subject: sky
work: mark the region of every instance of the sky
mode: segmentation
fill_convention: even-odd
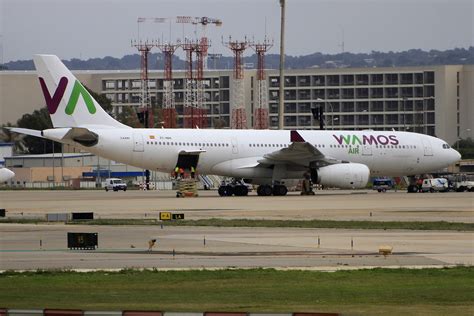
[[[229,36],[236,40],[243,40],[245,35],[249,40],[262,41],[265,35],[275,43],[268,53],[279,53],[280,21],[280,9],[279,0],[38,0],[0,0],[0,63],[31,58],[33,54],[44,53],[57,55],[63,59],[79,58],[84,59],[107,56],[120,57],[137,52],[130,44],[131,39],[155,39],[175,41],[184,37],[194,38],[204,32],[211,40],[210,52],[230,55],[231,51],[222,44],[222,40],[227,41]],[[286,29],[285,36],[286,54],[296,56],[319,52],[332,54],[341,52],[344,40],[344,50],[352,53],[378,51],[401,51],[410,49],[437,50],[474,46],[474,0],[286,0]],[[172,18],[177,16],[207,17],[222,19],[223,26],[208,25],[205,31],[190,24],[178,24],[171,18],[164,23],[156,23],[151,20],[138,24],[137,17],[161,17]],[[248,49],[244,55],[253,54]]]

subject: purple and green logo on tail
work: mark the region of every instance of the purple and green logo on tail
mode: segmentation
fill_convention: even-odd
[[[80,95],[82,97],[90,114],[94,114],[97,110],[95,106],[92,98],[88,91],[87,91],[77,79],[75,82],[72,91],[65,109],[65,113],[68,115],[72,115],[76,108]],[[64,95],[66,88],[68,84],[68,80],[66,77],[62,77],[59,82],[57,87],[52,97],[49,91],[43,78],[39,76],[39,79],[44,97],[47,105],[48,110],[50,114],[55,114]]]

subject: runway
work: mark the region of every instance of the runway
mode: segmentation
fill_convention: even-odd
[[[67,225],[60,223],[35,225],[27,224],[0,224],[0,270],[53,269],[118,269],[122,268],[197,269],[271,267],[281,269],[313,269],[328,270],[373,267],[438,267],[461,264],[470,265],[474,263],[474,232],[442,231],[327,229],[275,228],[164,227],[156,226],[101,226]],[[430,221],[440,220],[473,223],[473,193],[408,194],[404,192],[375,193],[371,191],[319,191],[316,196],[259,197],[253,194],[248,197],[221,198],[213,191],[202,192],[199,198],[175,198],[174,192],[138,191],[116,192],[90,191],[0,191],[0,208],[7,209],[7,216],[15,218],[41,216],[47,213],[79,211],[93,211],[96,218],[156,218],[159,211],[179,211],[185,213],[186,219],[212,218],[299,219]],[[94,251],[71,251],[67,249],[67,232],[97,232],[99,236],[99,248]],[[379,245],[391,245],[395,254],[385,257],[378,254]],[[157,237],[157,245],[151,252],[147,252],[148,240]]]
[[[93,211],[97,218],[134,218],[157,217],[159,211],[178,211],[185,213],[186,219],[213,218],[283,219],[357,220],[392,221],[429,221],[474,222],[474,193],[470,192],[456,193],[427,193],[407,194],[406,191],[381,193],[367,190],[332,190],[316,191],[316,196],[300,196],[296,191],[285,197],[258,197],[254,191],[247,197],[219,197],[216,191],[200,191],[199,198],[175,198],[175,191],[130,191],[124,192],[84,191],[0,191],[0,208],[6,208],[8,216],[22,217],[43,215],[47,213],[83,211]]]

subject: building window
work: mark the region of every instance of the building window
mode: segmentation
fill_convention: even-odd
[[[108,90],[115,89],[116,84],[115,80],[108,80],[106,81],[105,82],[105,90]]]
[[[339,86],[340,82],[339,79],[339,75],[328,75],[327,78],[327,85],[330,86]]]
[[[325,86],[325,77],[321,75],[317,75],[312,77],[313,85],[314,86]]]
[[[432,71],[427,71],[429,72],[424,72],[424,83],[427,84],[434,84],[434,72]]]
[[[394,85],[398,84],[398,74],[385,74],[385,84],[388,85]]]

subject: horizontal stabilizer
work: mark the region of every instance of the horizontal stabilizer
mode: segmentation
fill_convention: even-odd
[[[42,134],[42,132],[43,131],[24,128],[8,127],[4,127],[7,129],[13,132],[17,133],[22,134],[44,138]]]

